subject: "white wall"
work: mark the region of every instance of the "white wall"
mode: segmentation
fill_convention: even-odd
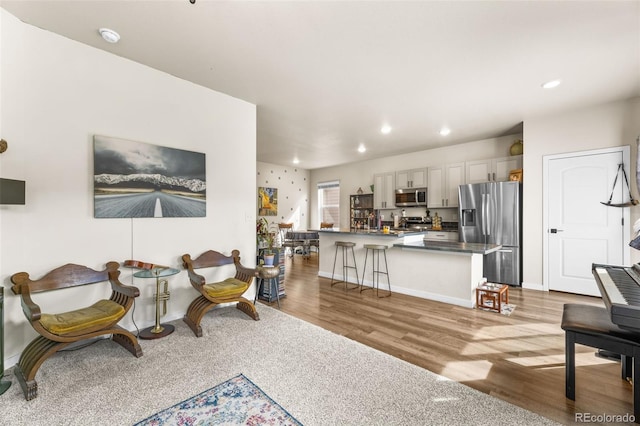
[[[256,178],[258,187],[278,188],[278,210],[276,216],[264,216],[270,224],[285,223],[293,223],[296,230],[304,230],[309,228],[309,209],[310,173],[308,170],[297,167],[288,167],[269,163],[257,162],[257,174]]]
[[[22,23],[0,8],[0,71],[1,137],[9,141],[9,150],[0,156],[0,177],[26,180],[26,206],[0,206],[0,275],[5,291],[5,367],[10,366],[35,334],[24,318],[18,297],[10,291],[10,275],[26,270],[35,278],[62,264],[75,263],[101,270],[107,261],[132,258],[181,268],[180,258],[185,252],[197,255],[210,248],[226,253],[238,248],[246,265],[255,266],[256,178],[256,106],[196,85],[108,53]],[[207,172],[207,215],[203,218],[94,219],[93,214],[93,153],[92,136],[98,134],[205,153]],[[107,284],[46,293],[40,300],[47,311],[64,311],[108,295]],[[154,318],[153,294],[156,286],[151,280],[133,279],[130,270],[123,268],[122,281],[139,287],[142,295],[136,300],[135,323],[140,328],[152,325]],[[182,317],[189,303],[198,293],[189,285],[185,272],[169,278],[171,295],[166,320]],[[122,325],[131,330],[134,326],[130,314]]]
[[[524,150],[523,167],[525,179],[523,201],[523,233],[524,249],[523,286],[534,288],[542,286],[543,282],[543,176],[543,156],[548,155],[583,151],[629,145],[631,149],[630,183],[633,196],[638,198],[638,190],[635,177],[637,154],[636,140],[640,134],[640,97],[627,101],[589,107],[571,112],[527,119],[524,124]],[[640,216],[640,206],[633,206],[630,212],[632,225]],[[640,259],[637,250],[628,248],[631,252],[631,261],[636,264]],[[632,239],[632,228],[628,239]]]
[[[400,155],[379,159],[357,162],[339,166],[311,170],[311,188],[316,189],[318,182],[340,180],[340,187],[341,223],[348,227],[349,221],[349,194],[355,194],[360,186],[366,193],[370,193],[370,186],[373,182],[373,175],[379,173],[441,165],[463,161],[496,158],[509,156],[509,148],[516,139],[522,139],[522,135],[518,134],[494,138]],[[310,217],[311,227],[319,226],[319,221],[317,213],[317,194],[312,190]],[[457,220],[457,209],[441,209],[437,210],[444,220],[452,221]],[[407,210],[407,216],[421,216],[425,214],[425,208],[411,208]],[[390,220],[390,213],[399,214],[400,209],[384,210],[385,220]],[[431,208],[431,216],[436,212]]]

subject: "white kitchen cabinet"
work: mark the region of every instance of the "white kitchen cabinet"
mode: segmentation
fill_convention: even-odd
[[[426,168],[420,168],[418,169],[404,170],[396,172],[396,179],[395,183],[397,189],[416,188],[427,187],[427,177]]]
[[[424,240],[431,241],[458,241],[458,232],[446,231],[429,231],[424,235]]]
[[[471,184],[492,181],[508,181],[510,172],[512,170],[522,168],[522,155],[517,156],[513,156],[482,160],[468,161],[466,163],[466,173],[467,183]]]
[[[458,186],[465,183],[465,163],[461,162],[442,166],[430,167],[427,169],[428,181],[428,208],[458,207]]]
[[[374,174],[374,209],[390,209],[395,208],[395,172]]]

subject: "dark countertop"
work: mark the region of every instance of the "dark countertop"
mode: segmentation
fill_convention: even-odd
[[[403,230],[391,230],[387,235],[381,231],[373,230],[368,231],[364,230],[360,230],[356,231],[350,230],[322,229],[317,232],[324,233],[344,234],[357,235],[368,235],[378,237],[392,237],[396,238],[415,235],[424,235],[428,231],[414,231],[409,229]]]
[[[394,244],[393,247],[418,249],[436,251],[441,251],[465,253],[481,254],[485,255],[498,250],[503,246],[493,244],[467,243],[448,241],[415,241],[417,242],[400,243]]]

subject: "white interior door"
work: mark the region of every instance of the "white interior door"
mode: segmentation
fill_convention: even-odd
[[[618,167],[623,161],[623,151],[614,151],[556,158],[548,160],[548,201],[547,205],[548,219],[547,236],[548,246],[547,255],[549,289],[573,293],[596,296],[600,294],[592,274],[592,263],[622,265],[624,260],[625,244],[624,234],[625,228],[623,221],[625,208],[608,207],[600,203],[609,199]],[[623,178],[619,175],[613,202],[620,202],[629,196]]]

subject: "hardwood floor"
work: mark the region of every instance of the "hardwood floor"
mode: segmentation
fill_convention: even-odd
[[[474,309],[465,308],[395,293],[389,298],[377,298],[372,291],[344,290],[344,286],[330,286],[328,279],[317,277],[317,258],[314,253],[308,262],[297,254],[293,262],[287,257],[285,281],[286,297],[281,300],[282,311],[456,381],[564,424],[574,423],[576,413],[619,415],[633,414],[632,385],[620,378],[620,364],[597,357],[593,348],[576,345],[576,403],[565,398],[564,367],[564,334],[560,326],[563,303],[603,304],[599,298],[512,288],[509,292],[510,303],[517,306],[511,316]],[[416,274],[428,273],[416,270]]]

